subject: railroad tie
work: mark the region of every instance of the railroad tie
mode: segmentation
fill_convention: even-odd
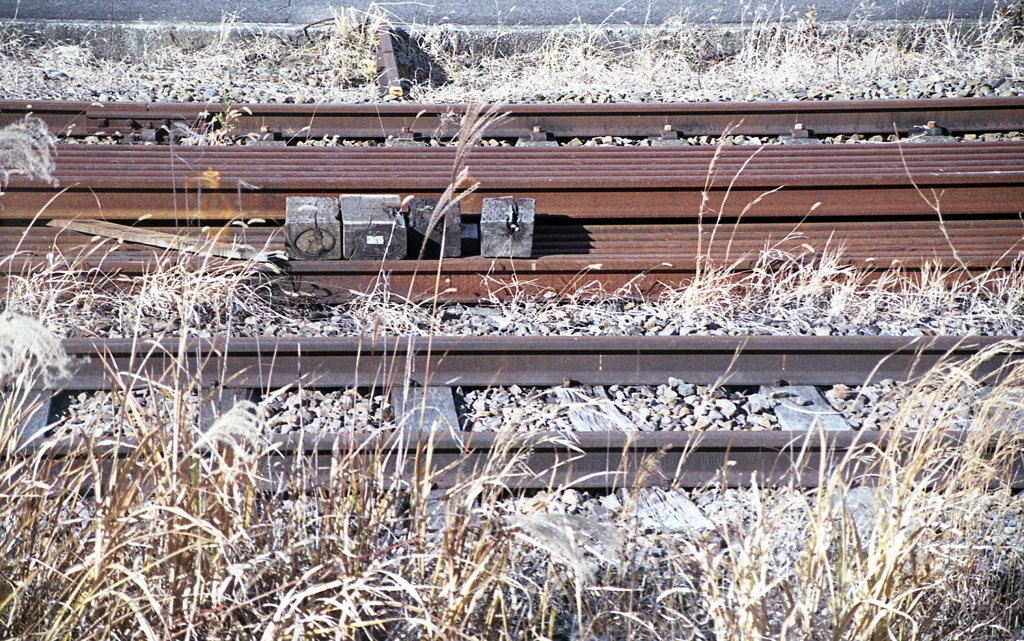
[[[638,492],[634,518],[638,527],[644,530],[652,530],[664,533],[675,533],[709,531],[715,531],[715,525],[682,490],[667,491],[656,487],[642,489]]]
[[[15,428],[16,438],[28,440],[44,437],[48,425],[53,393],[49,390],[38,390],[34,389],[28,391],[24,396],[12,398],[6,393],[0,391],[0,413],[7,413],[6,404],[13,401],[14,405],[11,409],[15,412],[14,417],[17,421]]]

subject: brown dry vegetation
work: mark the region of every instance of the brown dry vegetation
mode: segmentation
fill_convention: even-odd
[[[478,37],[456,26],[409,26],[416,44],[402,55],[406,76],[415,80],[409,98],[423,102],[514,102],[537,99],[554,101],[649,100],[744,100],[818,98],[932,97],[1024,91],[1012,82],[1024,77],[1019,14],[1009,10],[981,17],[977,21],[879,27],[865,18],[826,24],[818,23],[811,8],[805,15],[780,15],[777,9],[756,9],[730,35],[678,18],[625,33],[615,25],[577,25],[554,31],[533,44],[517,44],[517,31],[498,32],[489,43],[475,43]],[[266,35],[236,39],[233,19],[226,19],[213,43],[202,46],[159,46],[122,59],[105,56],[102,33],[94,41],[38,46],[11,25],[0,25],[0,80],[8,99],[129,100],[220,102],[361,102],[378,100],[375,82],[376,26],[388,16],[378,9],[366,14],[344,10],[335,19],[286,36]],[[1011,82],[994,88],[982,84],[1005,78]]]
[[[267,449],[264,408],[243,401],[202,433],[195,385],[189,380],[154,381],[146,399],[115,385],[110,419],[135,443],[122,459],[112,460],[100,438],[70,443],[72,456],[55,460],[49,450],[17,441],[17,426],[34,398],[29,392],[38,376],[58,374],[68,366],[44,326],[7,313],[0,321],[6,398],[0,425],[0,524],[0,629],[6,638],[339,639],[955,639],[1014,638],[1021,625],[1022,500],[1002,486],[1004,466],[1019,446],[1015,435],[998,427],[1019,420],[1021,371],[1014,371],[986,397],[963,449],[942,440],[941,433],[963,386],[974,386],[970,365],[940,368],[916,388],[914,405],[936,415],[907,452],[867,450],[847,467],[872,465],[868,495],[836,473],[824,476],[819,490],[707,490],[696,495],[717,529],[673,534],[637,529],[630,499],[605,523],[557,513],[556,500],[518,500],[505,491],[523,452],[508,431],[485,472],[443,495],[440,508],[428,502],[432,474],[421,471],[412,485],[392,480],[379,457],[359,458],[338,452],[330,483],[314,491],[301,492],[302,469],[268,483],[255,462]],[[882,428],[901,432],[908,416],[901,414]],[[1003,436],[993,455],[984,446],[992,436]]]

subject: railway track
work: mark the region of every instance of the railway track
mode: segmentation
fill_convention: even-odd
[[[646,294],[687,282],[701,264],[733,265],[743,270],[758,262],[766,250],[813,260],[828,250],[842,249],[846,262],[867,269],[886,269],[895,263],[912,270],[933,263],[978,270],[1013,265],[1023,236],[1019,218],[1024,197],[1024,143],[926,143],[893,145],[815,145],[711,146],[471,148],[462,163],[475,190],[461,201],[464,228],[461,257],[442,261],[390,260],[291,260],[284,267],[287,285],[333,301],[386,284],[417,299],[439,292],[445,300],[475,301],[511,286],[531,292],[571,290],[586,282],[610,291],[625,287]],[[394,193],[404,197],[438,198],[454,180],[457,151],[453,148],[419,147],[379,148],[212,147],[101,145],[60,145],[56,155],[57,188],[13,176],[3,197],[3,227],[22,229],[35,222],[28,236],[9,234],[1,242],[7,275],[33,269],[54,253],[89,266],[97,260],[107,269],[138,275],[164,252],[131,244],[96,253],[92,236],[44,228],[52,220],[91,218],[131,225],[145,231],[168,231],[203,242],[213,239],[280,251],[284,249],[283,221],[288,197]],[[529,259],[479,257],[478,222],[483,200],[508,196],[535,199],[536,223]],[[224,225],[239,220],[248,222],[244,228]]]
[[[338,456],[386,461],[388,474],[422,474],[426,451],[435,484],[451,488],[479,473],[500,451],[520,456],[520,469],[509,482],[522,490],[568,485],[587,488],[676,485],[696,488],[716,481],[728,486],[745,486],[755,477],[758,483],[790,483],[813,488],[828,470],[841,464],[849,475],[869,474],[871,452],[913,442],[914,434],[870,431],[614,431],[539,433],[505,434],[465,431],[439,421],[424,429],[429,410],[445,396],[451,405],[451,386],[664,384],[673,377],[697,384],[792,386],[845,382],[854,385],[881,378],[909,381],[927,373],[939,362],[973,366],[973,378],[995,384],[1024,358],[1018,346],[978,356],[1002,342],[997,338],[852,338],[782,337],[655,339],[604,338],[575,340],[553,338],[469,339],[428,338],[266,340],[238,339],[141,341],[74,339],[63,342],[67,352],[78,361],[77,370],[64,384],[72,391],[157,387],[163,389],[195,388],[224,412],[240,398],[254,398],[278,387],[333,389],[356,386],[389,390],[397,405],[396,430],[267,434],[271,449],[260,461],[268,489],[284,487],[302,475],[305,483],[328,482]],[[20,456],[42,450],[73,459],[88,452],[108,462],[127,457],[141,444],[118,431],[88,438],[42,437],[46,424],[58,419],[58,410],[45,406],[24,428],[29,437],[16,448]],[[951,432],[941,436],[950,447],[973,441],[970,432]],[[1016,460],[1009,480],[1014,488],[1024,488],[1024,461]],[[412,390],[418,390],[417,401],[398,401]],[[994,437],[989,447],[994,453],[1002,441]],[[851,464],[849,459],[864,456],[864,464]]]

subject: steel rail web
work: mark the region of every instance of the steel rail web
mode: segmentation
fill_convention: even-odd
[[[1024,345],[999,337],[757,337],[622,338],[488,338],[198,339],[187,341],[180,357],[173,356],[181,346],[177,340],[151,341],[67,339],[63,346],[78,363],[66,389],[108,389],[116,377],[116,387],[160,384],[176,377],[203,387],[252,388],[420,385],[554,385],[571,380],[583,384],[651,384],[667,382],[670,375],[694,383],[747,385],[857,383],[884,378],[907,380],[922,375],[940,361],[959,365],[975,358],[973,375],[994,382],[1023,359]],[[376,466],[391,480],[421,478],[416,461],[431,460],[429,482],[440,488],[453,488],[492,469],[495,457],[515,456],[517,473],[501,480],[511,488],[536,489],[568,485],[585,489],[670,485],[695,488],[716,482],[729,487],[789,483],[812,488],[831,470],[840,469],[851,481],[871,476],[872,455],[890,446],[912,447],[914,435],[871,432],[623,432],[500,434],[471,432],[427,433],[402,432],[268,435],[271,452],[259,460],[264,489],[275,491],[301,484],[330,485],[340,456],[353,466]],[[100,455],[107,474],[121,461],[130,466],[136,443],[128,437],[23,439],[12,452],[23,457],[41,449],[70,461],[84,454]],[[979,444],[986,456],[1005,456],[1009,432]],[[1016,454],[1006,479],[1013,488],[1024,488],[1024,460]],[[940,443],[956,447],[974,441],[971,433],[942,433]]]
[[[973,446],[983,457],[1002,459],[1020,438],[1006,431],[978,442],[978,435],[961,430],[931,435],[909,432],[708,432],[608,432],[508,434],[496,433],[469,433],[447,434],[410,432],[272,435],[265,438],[266,452],[260,458],[258,468],[264,490],[278,491],[335,484],[339,459],[353,470],[378,470],[385,483],[428,481],[434,488],[453,488],[508,467],[503,464],[514,459],[513,474],[503,474],[499,481],[511,489],[546,489],[569,486],[587,489],[664,486],[696,488],[716,483],[726,487],[791,484],[812,489],[837,469],[849,481],[870,483],[878,457],[909,450],[929,437],[932,445],[950,448]],[[92,439],[55,437],[22,441],[2,455],[24,457],[42,452],[59,461],[50,468],[56,473],[85,456],[99,460],[104,478],[110,474],[119,460],[125,462],[121,473],[130,473],[139,444],[127,436]],[[1018,446],[1002,480],[1011,488],[1024,489],[1024,459]],[[939,470],[932,483],[948,472]]]
[[[716,136],[728,131],[736,135],[773,136],[790,134],[797,122],[817,135],[910,133],[919,130],[930,121],[951,132],[968,133],[1019,130],[1024,117],[1024,99],[1017,97],[955,98],[957,99],[691,103],[655,103],[503,105],[498,111],[509,115],[488,127],[487,136],[502,138],[529,137],[536,127],[560,138],[606,136],[660,136],[668,125],[678,136]],[[281,139],[339,135],[345,138],[383,138],[399,134],[402,130],[433,137],[450,138],[457,134],[458,126],[450,123],[466,112],[468,105],[448,104],[385,103],[381,104],[318,104],[314,105],[232,104],[235,124],[232,133],[239,135],[270,133]],[[153,131],[165,125],[210,126],[223,108],[219,103],[105,103],[30,101],[0,101],[0,127],[30,114],[45,119],[54,134],[86,135]],[[396,87],[399,80],[386,77],[388,91]]]
[[[584,385],[666,384],[670,377],[696,384],[763,385],[864,384],[882,379],[911,380],[942,362],[961,364],[987,350],[996,350],[972,372],[977,377],[999,381],[1008,366],[1021,362],[1023,346],[1003,337],[822,337],[810,336],[684,337],[422,337],[190,339],[182,352],[177,338],[160,341],[111,339],[66,339],[62,345],[79,364],[67,385],[79,389],[105,389],[110,383],[110,371],[121,372],[121,385],[142,386],[166,380],[191,380],[204,387],[275,389],[295,385],[325,388],[357,386],[380,387],[409,384],[423,386],[561,385],[568,381]]]

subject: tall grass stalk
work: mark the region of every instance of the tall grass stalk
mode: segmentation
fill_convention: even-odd
[[[625,491],[622,510],[603,522],[556,512],[557,501],[536,501],[510,493],[528,450],[508,431],[484,468],[441,495],[430,492],[439,469],[428,446],[419,448],[402,481],[393,475],[392,449],[347,450],[343,433],[332,454],[273,472],[258,461],[273,450],[264,430],[265,407],[241,401],[203,432],[194,382],[168,374],[143,393],[115,386],[107,431],[45,445],[18,442],[12,413],[4,411],[0,468],[0,632],[14,638],[449,639],[587,638],[592,639],[936,639],[1010,638],[1021,622],[1022,501],[1004,486],[1004,471],[1019,442],[1010,428],[1024,412],[1020,392],[1024,370],[1008,367],[986,398],[963,447],[954,447],[943,432],[951,417],[948,403],[977,385],[974,363],[939,368],[915,386],[917,434],[907,432],[909,409],[882,425],[891,435],[890,445],[864,449],[822,477],[816,490],[785,488],[709,489],[694,496],[718,528],[713,533],[639,531],[632,513],[637,488]],[[35,384],[17,373],[65,367],[58,351],[13,345],[6,337],[5,392]],[[303,483],[317,476],[323,483],[313,490]]]

